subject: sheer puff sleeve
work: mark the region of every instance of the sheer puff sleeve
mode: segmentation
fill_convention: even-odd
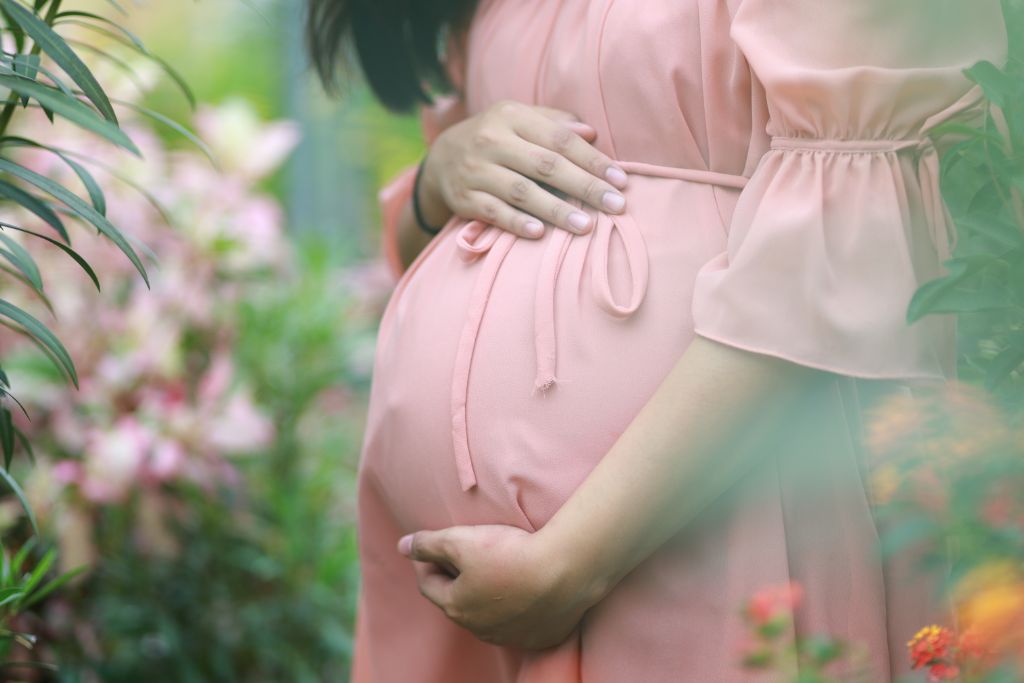
[[[462,32],[451,36],[448,41],[445,64],[450,79],[457,94],[434,97],[434,105],[420,108],[420,122],[425,143],[430,146],[443,129],[467,117],[461,93],[464,87],[465,71],[464,55],[466,34]],[[412,164],[402,170],[378,191],[377,197],[381,220],[381,246],[384,257],[395,280],[399,279],[404,271],[398,247],[397,225],[403,209],[412,200],[412,193],[418,164]]]
[[[692,308],[696,334],[733,346],[844,375],[872,378],[939,379],[955,377],[955,319],[949,315],[930,315],[909,325],[904,316],[914,291],[926,281],[942,275],[956,236],[939,188],[939,153],[928,130],[953,117],[968,123],[978,120],[985,102],[979,87],[962,72],[982,59],[1003,65],[1008,57],[1006,27],[998,0],[742,0],[729,31],[767,97],[769,146],[737,200],[729,225],[726,250],[704,265],[697,275]]]

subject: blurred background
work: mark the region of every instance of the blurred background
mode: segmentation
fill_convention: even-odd
[[[106,192],[107,215],[125,234],[152,249],[158,260],[147,260],[151,291],[116,247],[79,229],[73,246],[95,268],[103,290],[97,292],[80,266],[56,249],[35,249],[52,313],[34,297],[5,284],[3,295],[37,316],[64,342],[76,366],[81,389],[75,390],[36,346],[5,330],[0,335],[4,370],[32,421],[16,410],[13,417],[32,443],[34,461],[17,459],[11,466],[38,520],[43,543],[57,547],[54,571],[86,570],[14,618],[14,629],[38,638],[33,649],[15,647],[10,658],[60,663],[60,672],[7,668],[4,680],[129,681],[347,681],[357,576],[353,532],[353,485],[378,319],[393,283],[380,255],[377,187],[424,149],[417,119],[386,116],[354,78],[342,99],[329,101],[310,75],[303,47],[303,3],[293,0],[205,0],[131,3],[65,2],[65,7],[112,18],[132,35],[101,23],[98,31],[68,21],[58,27],[115,101],[123,127],[144,153],[142,161],[59,119],[52,128],[37,110],[17,114],[11,126],[53,145],[85,152]],[[39,149],[20,155],[25,165],[78,189],[69,168]],[[195,109],[169,75],[124,42],[138,42],[176,70],[195,94]],[[12,495],[0,516],[10,539],[24,530],[24,514]]]
[[[387,115],[354,76],[339,100],[326,99],[306,65],[300,0],[67,1],[55,28],[84,59],[115,105],[121,126],[142,153],[141,159],[58,115],[52,126],[38,106],[17,109],[4,130],[3,158],[57,182],[98,203],[81,170],[86,166],[103,188],[104,213],[144,257],[150,288],[119,246],[90,232],[87,219],[72,226],[77,261],[55,242],[33,242],[30,260],[0,230],[0,303],[9,302],[47,325],[74,361],[76,389],[53,342],[5,307],[0,313],[0,433],[7,495],[0,497],[0,681],[298,683],[348,680],[358,579],[354,534],[354,483],[379,318],[395,283],[380,253],[377,190],[425,151],[418,118]],[[983,68],[975,74],[1008,115],[981,139],[963,147],[946,194],[961,230],[955,278],[930,286],[913,310],[961,313],[961,376],[964,381],[922,402],[900,395],[873,417],[868,444],[878,457],[871,484],[888,530],[883,551],[926,540],[959,553],[947,586],[971,638],[925,624],[907,654],[920,669],[949,672],[954,662],[977,681],[1017,681],[1010,669],[963,662],[981,652],[1024,653],[1024,375],[1024,230],[1024,154],[992,151],[993,136],[1024,141],[1024,71],[1015,57],[1011,78]],[[44,231],[88,210],[54,202],[41,207],[0,182],[6,221]],[[39,65],[5,14],[1,78],[31,75]],[[1024,35],[1024,5],[1008,0],[1013,36]],[[774,631],[756,623],[767,651],[780,646]],[[822,667],[842,650],[817,648]],[[36,11],[47,12],[61,0],[39,0]]]

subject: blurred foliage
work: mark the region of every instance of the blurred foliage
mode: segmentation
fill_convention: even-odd
[[[1024,199],[1024,4],[1018,0],[1003,0],[1010,42],[1010,57],[1004,69],[985,60],[969,68],[967,75],[982,87],[988,106],[981,128],[946,123],[937,127],[936,135],[954,134],[964,139],[947,150],[942,159],[943,193],[957,226],[958,240],[955,255],[947,263],[949,275],[921,286],[910,305],[909,322],[929,313],[958,313],[961,378],[983,383],[1006,403],[1024,411]]]
[[[59,627],[49,633],[63,681],[89,680],[89,672],[110,683],[134,681],[314,682],[347,680],[358,578],[353,523],[354,454],[358,451],[363,399],[358,392],[367,383],[364,341],[372,330],[359,331],[358,320],[370,320],[379,311],[372,305],[361,314],[346,303],[358,289],[359,272],[338,271],[315,241],[301,246],[294,279],[256,284],[238,304],[238,337],[235,346],[239,372],[251,381],[256,402],[271,415],[277,433],[270,447],[240,463],[241,486],[220,490],[215,497],[189,486],[176,491],[176,503],[193,513],[177,520],[169,531],[183,552],[175,556],[154,555],[134,540],[134,505],[115,506],[104,511],[104,525],[95,532],[104,542],[97,570],[82,587],[51,608],[46,621]],[[74,622],[60,615],[71,611],[95,633],[82,639],[82,628],[67,629]]]
[[[0,111],[0,199],[6,208],[0,224],[0,255],[4,260],[1,270],[34,296],[46,312],[54,313],[42,278],[53,275],[56,267],[41,267],[27,243],[54,245],[86,274],[98,291],[101,285],[97,275],[88,261],[74,248],[65,221],[91,227],[114,244],[148,285],[149,277],[132,238],[123,234],[108,215],[105,188],[97,179],[93,159],[76,157],[76,153],[56,147],[52,136],[39,134],[45,124],[18,133],[17,126],[42,111],[52,125],[58,117],[108,143],[108,155],[116,147],[141,157],[141,152],[123,128],[119,115],[128,109],[161,121],[187,135],[175,122],[160,113],[117,98],[101,82],[80,55],[86,51],[104,56],[92,35],[110,36],[148,57],[145,47],[119,24],[99,14],[68,9],[61,0],[35,0],[30,5],[13,0],[0,0],[0,24],[4,38],[0,61],[0,85],[5,93]],[[55,559],[54,551],[38,552],[35,535],[29,535],[13,555],[5,543],[0,581],[0,644],[5,660],[27,661],[24,652],[34,646],[34,636],[19,631],[23,610],[73,577],[73,571],[46,581]],[[14,298],[15,291],[6,290],[0,302],[0,324],[34,344],[61,374],[59,381],[80,385],[76,364],[61,339]],[[14,424],[16,407],[27,419],[29,415],[14,394],[14,385],[6,371],[0,369],[0,448],[3,454],[2,479],[24,507],[33,534],[38,533],[36,520],[18,483],[9,473],[16,446],[32,457],[33,449],[24,429]],[[23,162],[20,153],[28,150],[42,152],[62,165],[75,179],[58,182]],[[168,64],[151,57],[151,62],[163,68],[192,105],[192,93]],[[80,29],[77,38],[68,37],[63,31],[68,25]],[[89,199],[75,194],[80,186]]]

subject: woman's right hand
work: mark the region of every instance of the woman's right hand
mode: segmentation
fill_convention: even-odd
[[[536,238],[544,235],[544,222],[581,235],[592,229],[592,218],[555,193],[562,192],[607,213],[622,213],[626,200],[618,190],[626,186],[626,173],[591,144],[597,132],[568,112],[504,99],[486,111],[453,124],[436,138],[427,156],[420,181],[420,203],[427,220],[439,225],[453,214],[483,221],[523,237]]]

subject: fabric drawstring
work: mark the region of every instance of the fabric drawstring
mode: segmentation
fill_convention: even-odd
[[[555,301],[558,277],[572,239],[593,239],[589,253],[593,296],[601,308],[615,318],[627,318],[639,309],[646,295],[649,271],[649,258],[642,232],[629,213],[614,215],[597,212],[594,228],[586,235],[578,236],[560,228],[552,229],[540,264],[535,292],[534,325],[536,368],[533,390],[545,392],[557,384],[557,344],[555,324]],[[466,492],[476,486],[477,479],[469,444],[467,417],[467,401],[469,382],[475,348],[488,302],[502,262],[519,237],[480,220],[468,220],[456,233],[456,250],[462,262],[471,263],[486,256],[470,297],[465,321],[456,352],[451,397],[452,435],[457,472],[462,489]],[[741,189],[748,180],[745,176],[693,169],[674,168],[638,162],[617,162],[627,173],[719,185]],[[624,247],[630,274],[631,289],[627,303],[619,304],[612,295],[609,265],[612,237],[617,231]]]

